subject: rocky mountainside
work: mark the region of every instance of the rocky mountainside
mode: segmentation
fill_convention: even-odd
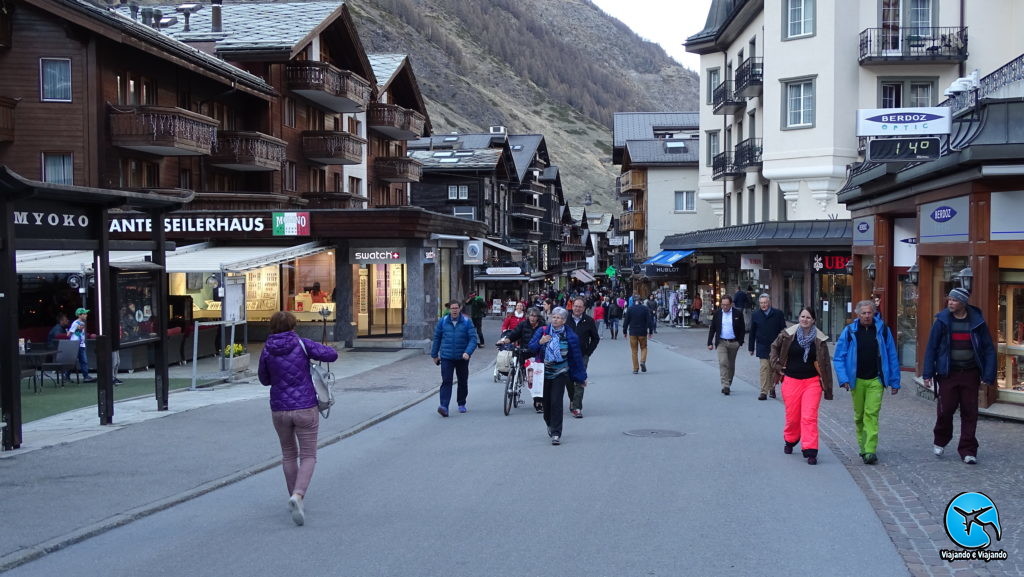
[[[582,205],[589,194],[593,203],[588,212],[618,211],[613,189],[616,170],[611,164],[612,113],[624,111],[697,111],[699,75],[672,60],[658,45],[648,42],[586,0],[364,0],[348,3],[367,52],[408,53],[427,105],[434,133],[486,131],[490,125],[505,125],[511,133],[539,133],[545,135],[552,161],[560,167],[566,199],[571,205]]]

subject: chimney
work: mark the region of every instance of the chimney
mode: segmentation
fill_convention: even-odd
[[[222,32],[222,0],[211,0],[212,18],[212,32]]]
[[[146,26],[152,26],[153,14],[153,8],[147,6],[141,8],[142,23]]]
[[[157,30],[160,30],[160,27],[163,16],[162,11],[158,9],[153,9],[152,13],[153,19],[152,27]]]
[[[129,6],[130,12],[133,20],[138,20],[139,7],[137,3],[133,2]]]
[[[191,12],[187,11],[183,12],[185,20],[184,25],[183,32],[189,32],[190,30],[190,18]]]

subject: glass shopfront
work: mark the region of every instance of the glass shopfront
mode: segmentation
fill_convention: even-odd
[[[919,292],[917,284],[910,282],[909,275],[898,275],[896,287],[897,291],[896,312],[896,318],[894,323],[886,322],[896,331],[897,349],[898,357],[901,368],[910,369],[916,369],[918,365],[916,352],[918,339],[917,329]]]
[[[358,287],[356,308],[358,324],[357,336],[386,336],[401,335],[404,323],[406,274],[406,264],[370,264],[357,267],[356,277],[358,281]]]
[[[1001,400],[1020,403],[1024,401],[1024,256],[1000,256],[999,261],[998,314],[997,346],[998,360],[997,382]]]

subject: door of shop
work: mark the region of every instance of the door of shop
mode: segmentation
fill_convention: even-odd
[[[820,316],[817,323],[819,328],[835,342],[844,327],[851,318],[848,309],[851,303],[852,293],[850,282],[850,276],[844,273],[825,273],[818,276],[820,284],[819,294],[821,295]]]
[[[361,276],[365,275],[367,284],[371,291],[360,291],[364,302],[359,303],[358,311],[364,311],[368,316],[366,324],[360,323],[358,336],[401,336],[404,323],[405,301],[405,264],[371,264],[359,272]]]

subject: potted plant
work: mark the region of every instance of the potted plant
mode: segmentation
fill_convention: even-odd
[[[241,372],[248,369],[250,360],[250,355],[242,344],[237,343],[233,343],[223,348],[222,365],[223,370],[234,372]]]

